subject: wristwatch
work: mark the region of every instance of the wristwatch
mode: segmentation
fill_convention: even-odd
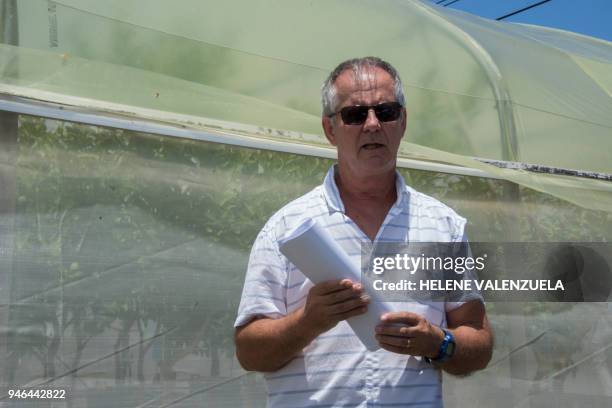
[[[424,357],[426,362],[431,363],[435,365],[439,365],[445,362],[450,359],[453,355],[455,351],[456,345],[454,337],[450,331],[446,329],[442,328],[440,329],[446,334],[440,346],[438,355],[434,358]]]

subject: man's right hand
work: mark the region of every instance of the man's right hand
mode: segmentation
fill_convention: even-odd
[[[247,370],[267,372],[275,371],[286,364],[314,339],[321,334],[332,328],[340,321],[366,312],[370,297],[364,294],[360,284],[345,279],[323,282],[312,287],[309,292],[304,306],[292,313],[279,319],[263,318],[254,320],[243,326],[236,328],[235,340],[236,346],[236,354],[241,365]]]
[[[338,322],[366,312],[370,297],[364,293],[360,283],[354,283],[348,279],[323,282],[315,285],[311,288],[308,294],[305,305],[302,310],[301,320],[305,327],[309,328],[314,337],[318,336],[336,326]]]

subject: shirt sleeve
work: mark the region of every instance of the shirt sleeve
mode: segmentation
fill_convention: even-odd
[[[288,260],[280,252],[272,228],[266,226],[258,235],[251,251],[237,317],[233,327],[245,325],[255,318],[264,316],[275,319],[285,316],[287,312],[286,303],[286,295]]]
[[[469,291],[453,293],[452,300],[445,302],[445,311],[448,312],[458,308],[467,302],[473,300],[478,300],[484,303],[484,300],[481,293],[472,285],[473,289]],[[456,217],[453,224],[453,228],[452,241],[461,244],[461,251],[465,251],[465,255],[468,257],[472,257],[472,253],[465,230],[465,226],[467,222],[465,218],[461,217]],[[471,280],[473,281],[477,279],[477,275],[474,268],[468,268],[461,276],[463,280]]]

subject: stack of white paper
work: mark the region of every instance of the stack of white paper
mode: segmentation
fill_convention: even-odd
[[[330,280],[347,278],[355,282],[360,282],[360,267],[354,263],[339,245],[333,239],[327,231],[318,226],[313,220],[309,219],[280,241],[279,246],[282,253],[307,277],[315,284]],[[374,293],[367,293],[372,298],[365,314],[350,318],[347,321],[357,336],[368,350],[374,351],[380,348],[375,338],[375,327],[380,321],[380,316],[390,310],[387,305],[379,300]]]

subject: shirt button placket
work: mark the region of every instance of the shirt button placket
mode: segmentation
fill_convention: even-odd
[[[379,364],[379,359],[376,353],[372,352],[368,352],[365,359],[366,365],[365,391],[366,395],[367,406],[371,407],[375,406],[375,401],[377,400],[380,393]]]

